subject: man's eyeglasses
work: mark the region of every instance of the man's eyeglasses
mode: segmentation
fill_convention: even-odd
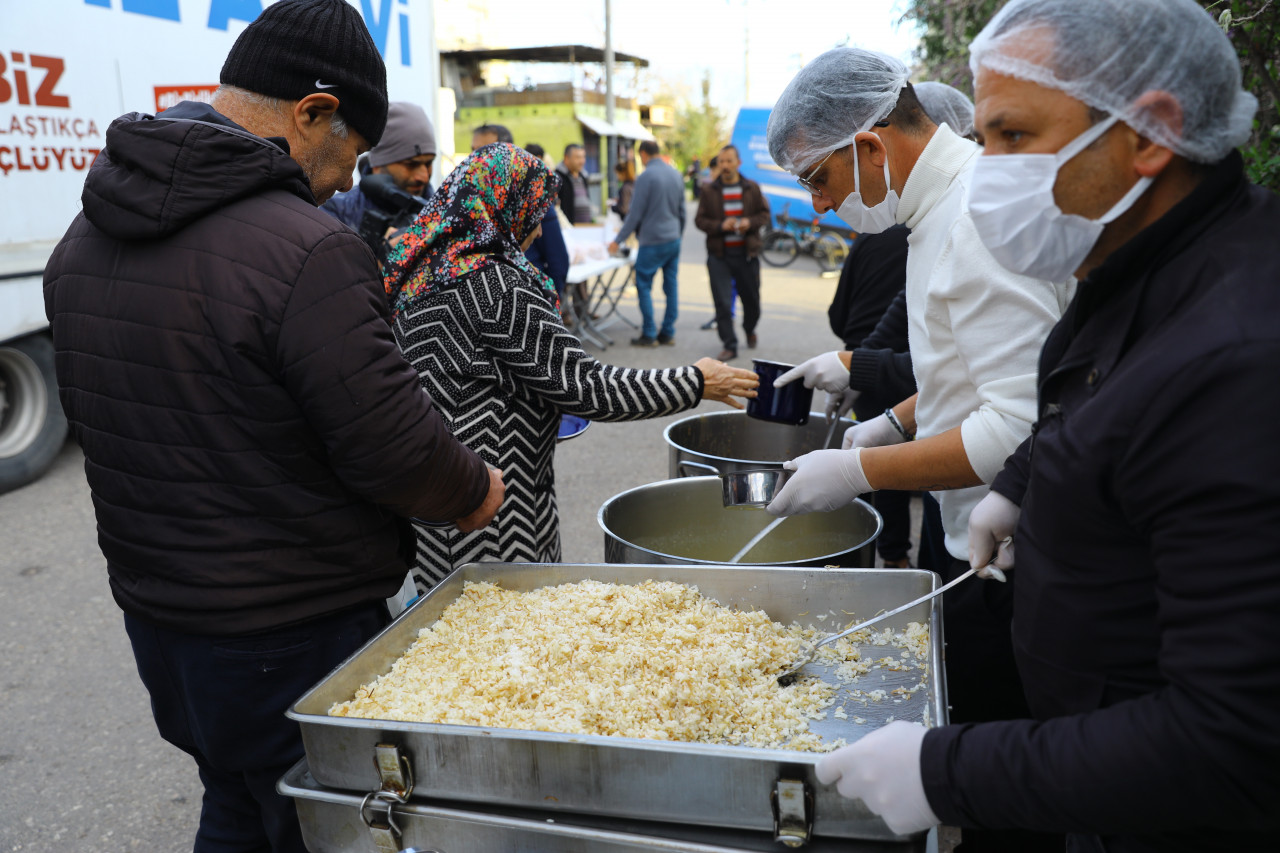
[[[834,149],[805,176],[797,176],[797,182],[814,196],[818,196],[822,195],[823,190],[819,189],[812,181],[814,177],[836,151],[842,149]],[[887,119],[874,123],[873,127],[886,127],[890,124]]]

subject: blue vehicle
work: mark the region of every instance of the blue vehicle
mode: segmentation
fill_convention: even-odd
[[[811,195],[797,183],[795,178],[773,162],[768,151],[766,129],[771,107],[742,107],[735,121],[731,141],[738,149],[742,161],[739,172],[758,183],[776,215],[786,207],[789,220],[794,219],[807,229],[816,218],[820,230],[839,234],[846,239],[853,236],[848,226],[831,212],[819,216],[813,207]]]

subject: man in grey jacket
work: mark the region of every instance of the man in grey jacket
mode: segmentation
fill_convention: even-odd
[[[641,336],[630,341],[633,346],[669,345],[674,343],[674,327],[678,311],[678,266],[682,234],[685,223],[684,185],[681,175],[672,167],[658,157],[658,142],[646,141],[639,145],[639,157],[645,169],[637,179],[630,209],[621,229],[609,247],[611,255],[634,231],[640,244],[635,263],[636,286],[642,318]],[[655,323],[651,293],[654,277],[660,268],[663,274],[663,287],[666,303],[661,329]]]

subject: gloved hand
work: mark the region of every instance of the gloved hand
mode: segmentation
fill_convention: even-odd
[[[1014,569],[1014,547],[1013,538],[1021,512],[1020,507],[998,492],[991,491],[971,511],[968,529],[969,561],[971,566],[980,569],[978,577],[1006,581],[1004,571]]]
[[[818,389],[831,393],[841,393],[849,388],[850,376],[850,369],[840,360],[838,351],[831,351],[810,359],[786,372],[774,381],[774,388],[780,388],[801,377],[805,387]]]
[[[872,490],[862,469],[858,448],[852,451],[826,449],[814,451],[784,463],[783,468],[795,472],[766,508],[773,516],[786,516],[818,511],[830,511],[848,504],[860,495]]]
[[[872,812],[882,817],[891,830],[900,834],[907,834],[927,829],[940,823],[930,806],[923,787],[920,765],[921,746],[927,730],[921,723],[895,721],[865,736],[853,744],[839,749],[822,758],[816,766],[817,780],[823,784],[837,783],[837,791],[846,798],[862,800]]]
[[[848,450],[852,448],[886,446],[903,443],[905,439],[890,422],[886,415],[882,414],[870,420],[856,424],[845,431],[841,449]]]
[[[833,421],[843,417],[851,410],[861,392],[851,388],[847,388],[841,393],[827,393],[825,411],[827,424],[830,425]]]

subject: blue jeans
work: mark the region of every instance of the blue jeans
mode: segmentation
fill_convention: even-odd
[[[642,317],[642,335],[646,337],[657,337],[658,330],[655,323],[651,291],[656,273],[661,268],[663,275],[663,288],[666,304],[660,332],[664,336],[674,336],[674,328],[678,312],[678,269],[681,241],[675,240],[668,243],[639,247],[636,257],[635,270],[638,301]]]

